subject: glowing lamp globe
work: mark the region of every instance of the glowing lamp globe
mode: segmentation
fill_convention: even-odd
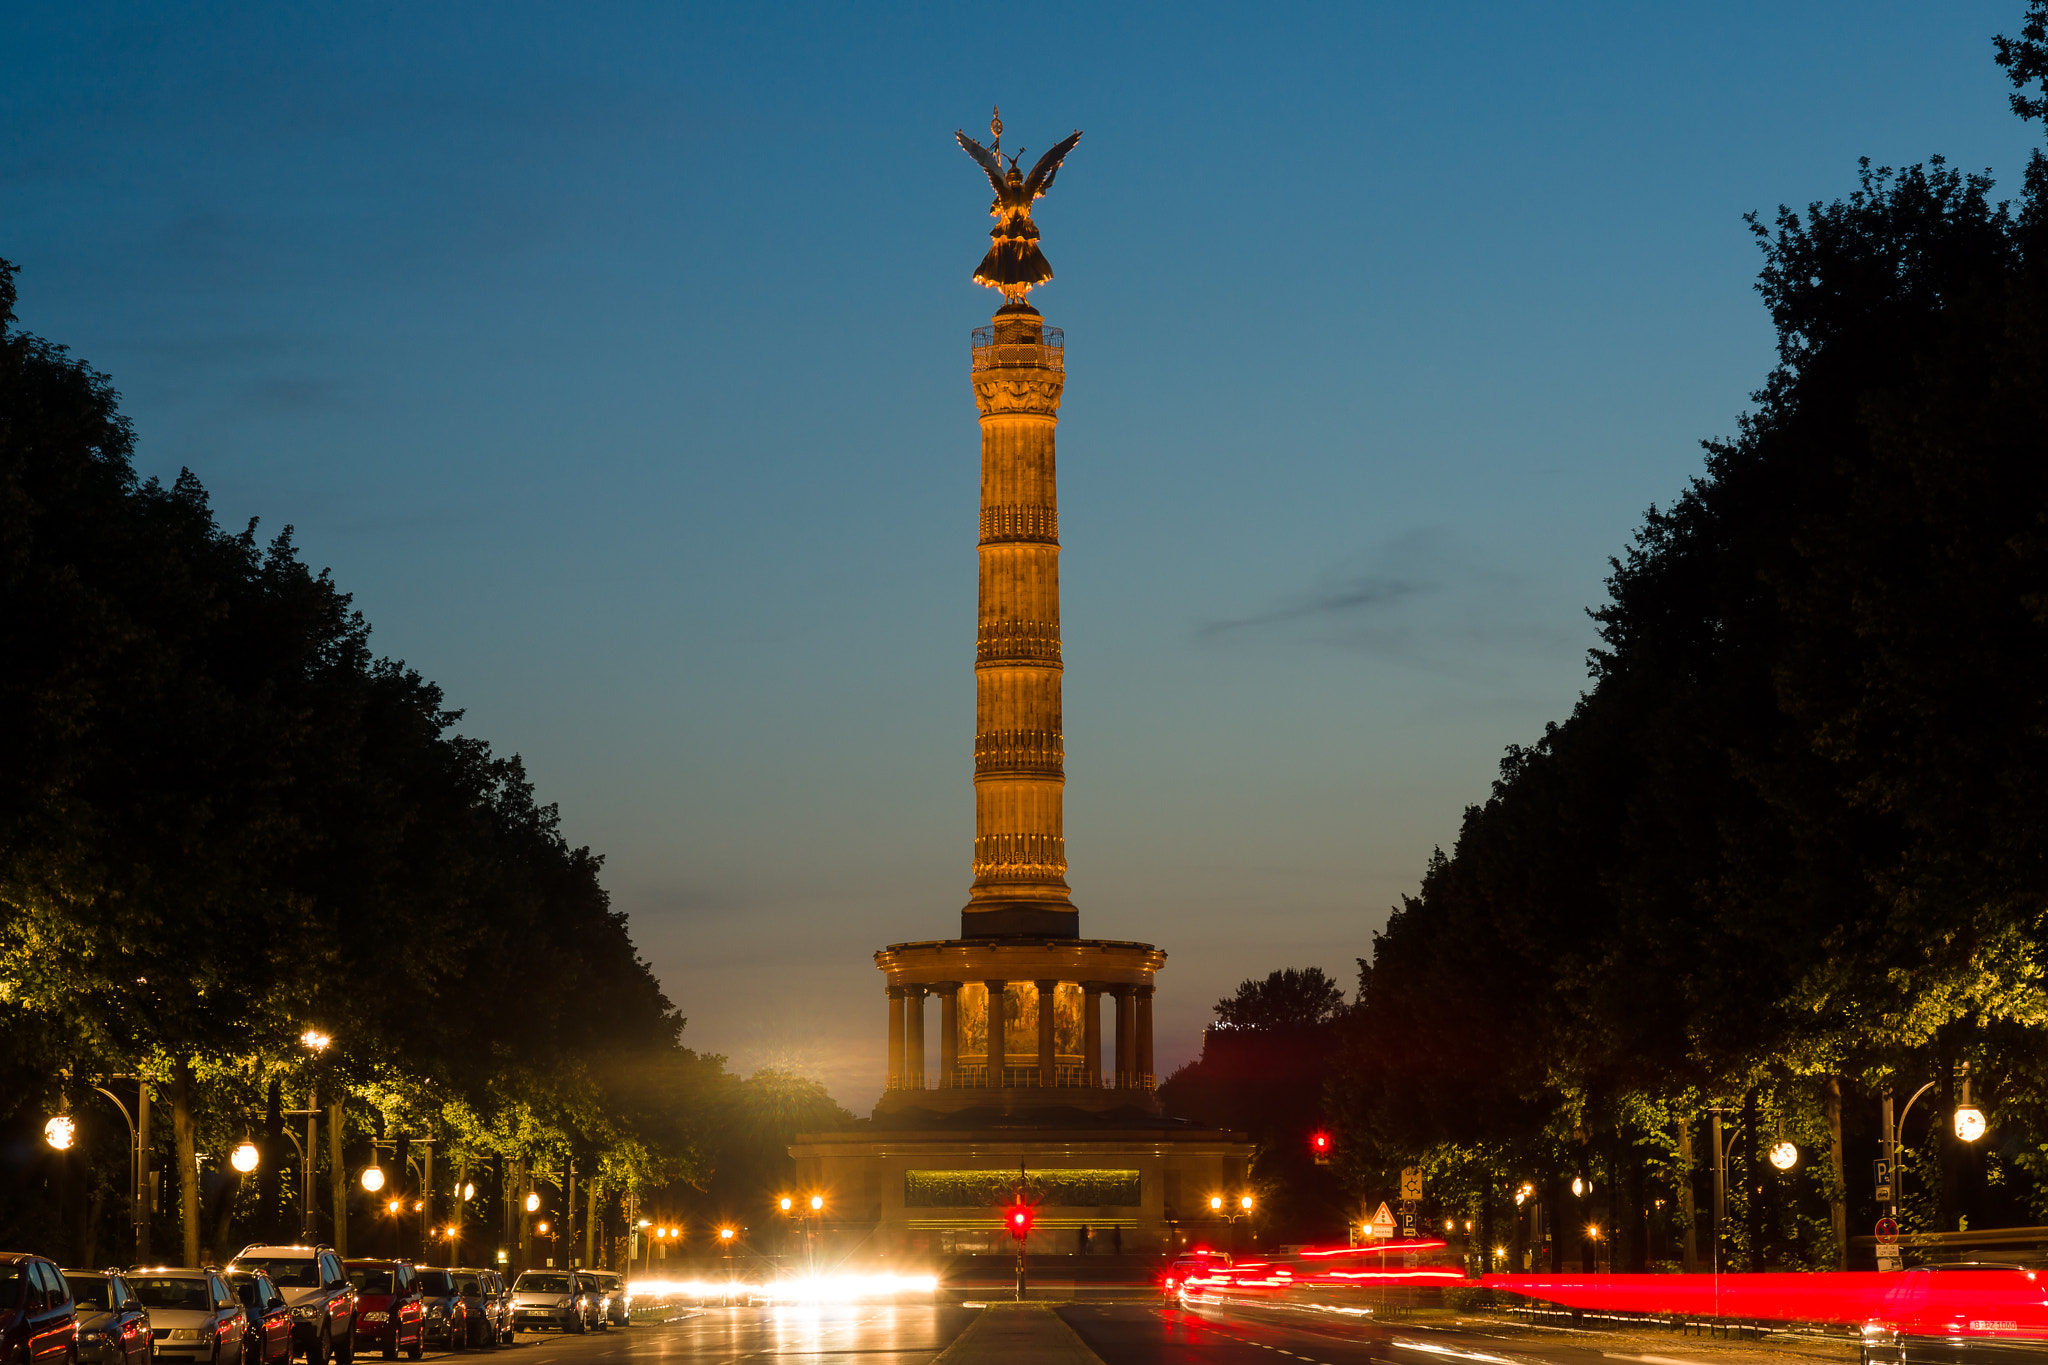
[[[300,1040],[303,1046],[316,1053],[323,1051],[332,1043],[331,1037],[313,1029],[308,1029],[301,1036]]]
[[[782,1212],[786,1213],[792,1210],[794,1202],[791,1198],[784,1196],[779,1201],[779,1207]]]
[[[1769,1159],[1772,1166],[1781,1171],[1789,1170],[1797,1163],[1798,1155],[1796,1146],[1788,1140],[1777,1142],[1770,1150]]]
[[[821,1196],[814,1196],[810,1199],[810,1206],[813,1212],[822,1211],[824,1201]]]
[[[58,1115],[48,1120],[44,1129],[45,1140],[49,1146],[55,1150],[62,1151],[68,1150],[74,1143],[76,1134],[76,1123],[69,1115]]]
[[[230,1163],[237,1172],[245,1174],[256,1169],[260,1161],[260,1155],[253,1143],[245,1140],[234,1149],[230,1157]]]
[[[1982,1111],[1974,1106],[1965,1105],[1957,1109],[1954,1114],[1954,1130],[1958,1138],[1965,1142],[1976,1142],[1986,1133],[1987,1121]]]
[[[1575,1197],[1583,1197],[1588,1187],[1585,1181],[1580,1177],[1574,1177],[1571,1186],[1572,1192]]]
[[[542,1221],[537,1224],[537,1232],[544,1235],[548,1233],[549,1229],[549,1225],[546,1221]]]
[[[721,1240],[729,1242],[735,1237],[735,1230],[729,1227],[725,1227],[720,1229],[719,1235]]]
[[[525,1197],[524,1206],[527,1212],[536,1212],[540,1207],[541,1201],[537,1192],[531,1192]]]
[[[472,1200],[475,1196],[475,1187],[473,1183],[465,1183],[462,1190],[462,1196],[465,1201]]]
[[[1223,1203],[1221,1196],[1212,1196],[1209,1201],[1212,1211],[1220,1211]]]
[[[1253,1205],[1253,1200],[1251,1196],[1245,1195],[1239,1201],[1241,1210],[1249,1211]]]
[[[381,1190],[385,1183],[385,1176],[380,1167],[373,1165],[361,1171],[360,1184],[366,1192],[375,1193]]]

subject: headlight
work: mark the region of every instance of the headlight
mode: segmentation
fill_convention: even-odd
[[[300,1306],[293,1309],[294,1317],[310,1320],[316,1318],[319,1314],[318,1306]]]
[[[389,1314],[385,1311],[365,1311],[360,1315],[365,1322],[384,1322],[389,1320]]]
[[[202,1333],[200,1329],[170,1329],[168,1340],[176,1342],[196,1342],[201,1339]]]

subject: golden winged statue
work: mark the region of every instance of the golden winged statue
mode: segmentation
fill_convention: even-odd
[[[990,214],[998,220],[990,235],[994,242],[972,278],[978,283],[1000,291],[1008,304],[1021,304],[1027,291],[1053,278],[1053,271],[1039,247],[1039,232],[1031,218],[1032,204],[1050,189],[1061,163],[1083,135],[1077,130],[1042,156],[1027,175],[1017,167],[1025,148],[1006,159],[1000,148],[1001,122],[998,114],[991,121],[992,145],[986,148],[963,132],[955,131],[959,144],[985,171],[996,193]]]

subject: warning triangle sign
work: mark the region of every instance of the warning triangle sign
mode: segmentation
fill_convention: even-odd
[[[1371,1220],[1371,1235],[1375,1237],[1392,1238],[1395,1224],[1395,1219],[1386,1202],[1381,1202]]]

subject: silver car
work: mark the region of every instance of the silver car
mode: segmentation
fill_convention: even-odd
[[[151,1320],[148,1311],[130,1289],[119,1271],[64,1270],[63,1274],[71,1288],[77,1311],[80,1365],[149,1365],[152,1360]]]
[[[547,1328],[576,1333],[586,1332],[595,1325],[594,1299],[589,1282],[573,1272],[564,1270],[529,1270],[519,1276],[513,1288],[513,1312],[515,1329],[532,1331]]]
[[[171,1268],[132,1272],[125,1280],[150,1314],[154,1349],[159,1360],[217,1365],[242,1365],[246,1315],[239,1299],[218,1274],[203,1268]]]

